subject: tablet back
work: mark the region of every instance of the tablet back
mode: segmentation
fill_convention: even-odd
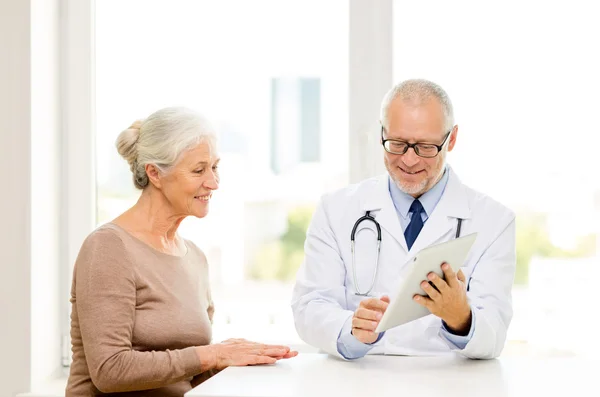
[[[427,247],[419,252],[414,258],[399,289],[396,295],[390,297],[391,301],[375,332],[382,332],[393,327],[398,326],[430,314],[428,310],[414,301],[413,295],[427,295],[420,287],[421,282],[427,280],[427,276],[431,271],[443,278],[441,267],[442,262],[447,262],[456,273],[463,265],[478,233],[473,233],[462,237]]]

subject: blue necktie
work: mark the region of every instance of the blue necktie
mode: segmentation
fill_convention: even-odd
[[[422,205],[419,200],[414,200],[409,210],[412,214],[410,223],[404,233],[407,244],[409,251],[420,232],[423,226],[423,221],[421,215],[424,210]]]

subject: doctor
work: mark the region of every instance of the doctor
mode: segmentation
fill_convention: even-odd
[[[353,360],[368,354],[427,355],[457,353],[473,359],[489,359],[499,356],[503,348],[512,314],[511,292],[516,262],[514,213],[494,200],[464,185],[446,162],[447,153],[453,150],[457,142],[458,128],[454,123],[452,104],[446,92],[438,85],[425,80],[408,80],[392,88],[384,98],[381,109],[381,141],[384,151],[385,175],[363,181],[323,197],[316,210],[306,235],[304,262],[298,272],[292,300],[292,308],[297,331],[305,342],[333,355]],[[431,273],[421,284],[424,297],[418,295],[413,298],[430,311],[429,315],[379,334],[374,332],[389,303],[389,296],[401,283],[404,265],[424,247],[475,232],[479,235],[460,271],[455,274],[446,264],[441,264],[447,282]],[[377,266],[378,226],[381,232],[380,252]],[[356,221],[365,216],[374,217],[360,222],[352,234]],[[351,247],[351,234],[355,239],[354,262]],[[474,165],[483,168],[485,164]]]

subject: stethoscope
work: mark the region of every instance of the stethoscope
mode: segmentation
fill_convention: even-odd
[[[355,223],[352,229],[351,236],[352,267],[354,283],[356,291],[355,295],[362,296],[369,296],[369,295],[375,284],[379,266],[379,260],[381,241],[381,227],[374,217],[370,215],[370,211],[366,211],[366,214],[358,219]],[[355,257],[355,234],[358,227],[362,221],[370,221],[375,224],[377,231],[377,252],[375,264],[375,269],[371,283],[371,284],[367,292],[361,293],[356,274]],[[461,229],[462,222],[462,218],[457,218],[457,228],[455,238],[459,238]]]

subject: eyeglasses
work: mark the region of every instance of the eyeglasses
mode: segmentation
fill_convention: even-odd
[[[449,137],[452,130],[448,131],[440,145],[438,145],[427,143],[409,143],[404,141],[392,139],[384,139],[384,127],[382,126],[381,130],[382,144],[384,148],[388,153],[401,155],[406,153],[410,147],[412,148],[418,156],[425,158],[431,158],[436,157],[443,147]]]

